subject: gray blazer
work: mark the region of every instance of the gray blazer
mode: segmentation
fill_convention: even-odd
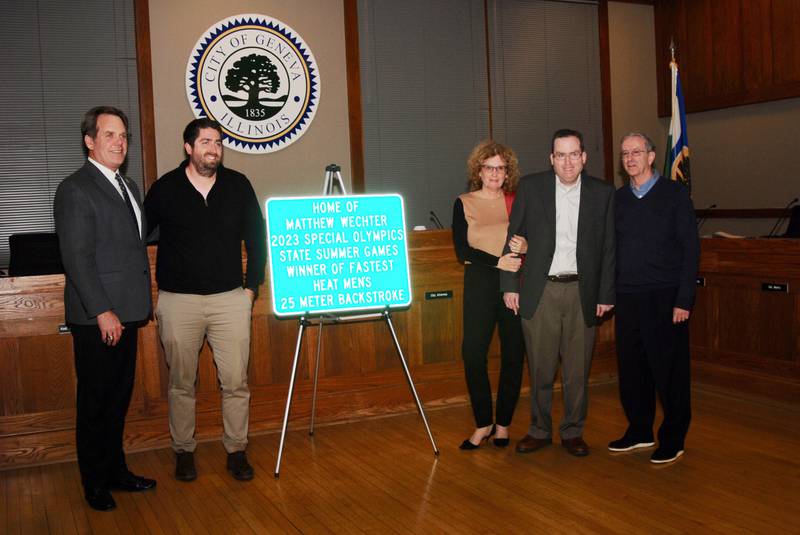
[[[524,176],[520,180],[509,221],[508,240],[515,234],[527,237],[528,249],[523,266],[519,274],[501,271],[501,291],[520,293],[520,313],[523,318],[531,318],[534,314],[542,295],[555,250],[555,173],[551,170],[546,172]],[[614,188],[610,183],[582,174],[581,181],[577,244],[577,262],[579,278],[579,289],[585,324],[590,327],[596,324],[596,304],[615,304],[614,280],[615,269]],[[504,254],[509,251],[507,239]]]
[[[126,177],[125,182],[133,195],[131,200],[139,206],[142,214],[142,228],[139,232],[122,197],[95,165],[87,161],[84,166],[62,181],[57,190],[54,201],[54,215],[63,265],[66,273],[65,296],[65,316],[68,323],[83,325],[97,324],[97,315],[111,309],[122,322],[136,322],[149,319],[151,308],[150,271],[145,242],[140,237],[147,230],[140,194],[135,184]]]

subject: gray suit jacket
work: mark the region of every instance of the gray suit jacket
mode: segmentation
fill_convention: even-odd
[[[510,217],[508,232],[508,240],[515,234],[525,236],[528,242],[528,250],[520,275],[501,271],[501,291],[520,293],[520,315],[525,318],[531,318],[535,312],[542,295],[555,250],[555,173],[551,171],[521,177]],[[615,264],[614,187],[607,182],[588,176],[584,173],[581,177],[577,246],[577,260],[580,296],[586,326],[592,326],[597,323],[596,304],[615,304],[614,284]],[[504,253],[509,251],[507,244]]]
[[[87,161],[84,166],[61,182],[56,193],[54,203],[54,215],[63,265],[66,273],[65,296],[65,316],[68,323],[83,325],[97,324],[97,315],[111,309],[123,323],[146,320],[150,316],[151,300],[149,263],[145,243],[140,237],[147,229],[138,189],[132,181],[124,179],[133,196],[131,200],[139,206],[142,214],[142,229],[139,233],[122,197],[95,165]]]

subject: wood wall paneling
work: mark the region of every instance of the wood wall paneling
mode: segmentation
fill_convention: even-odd
[[[773,67],[772,71],[774,83],[778,85],[796,85],[800,80],[800,4],[795,0],[771,0],[769,4],[772,12],[771,38]]]
[[[141,144],[143,164],[143,182],[145,191],[157,180],[157,167],[152,70],[151,47],[149,19],[149,0],[134,0],[135,35],[136,41],[138,92],[140,124],[139,140]]]
[[[687,111],[695,112],[800,96],[800,2],[793,0],[657,0],[655,4],[655,22],[656,60],[658,91],[658,115],[667,117],[670,113],[669,43],[674,38]]]

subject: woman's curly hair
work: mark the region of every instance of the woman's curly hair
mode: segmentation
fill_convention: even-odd
[[[469,185],[469,191],[475,191],[482,188],[482,183],[480,175],[481,167],[486,160],[495,156],[500,156],[504,161],[507,167],[506,174],[507,175],[502,188],[506,193],[511,193],[515,191],[519,180],[519,173],[518,160],[514,151],[510,148],[493,140],[487,139],[477,144],[471,152],[467,161],[467,169]]]

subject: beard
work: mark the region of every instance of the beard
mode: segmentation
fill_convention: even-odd
[[[218,159],[211,162],[206,161],[204,158],[205,155],[196,156],[193,154],[191,158],[192,163],[194,167],[200,175],[205,177],[209,177],[213,176],[216,172],[220,164],[220,160]]]

